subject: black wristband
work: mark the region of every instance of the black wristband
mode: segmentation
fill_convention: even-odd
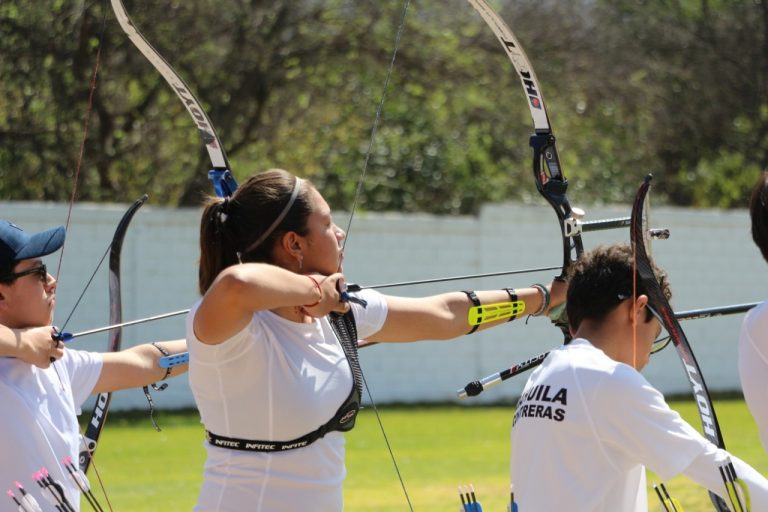
[[[504,291],[509,295],[510,301],[510,302],[514,303],[518,301],[519,299],[515,289],[513,288],[503,288]],[[511,315],[507,322],[510,322],[518,317],[517,313]]]
[[[467,296],[473,304],[475,306],[481,306],[481,302],[474,291],[463,291]],[[477,324],[472,326],[472,327],[466,334],[468,335],[474,333],[478,328],[480,324]]]
[[[165,349],[157,344],[157,342],[152,342],[151,345],[155,347],[165,357],[170,356],[170,353]],[[169,366],[166,370],[165,376],[160,380],[163,381],[165,380],[170,376],[172,367]]]

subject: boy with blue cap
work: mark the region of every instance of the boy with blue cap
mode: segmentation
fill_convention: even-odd
[[[174,354],[187,350],[185,340],[178,340],[136,346],[120,352],[98,353],[65,348],[63,343],[55,339],[52,325],[57,282],[40,259],[59,250],[64,244],[65,228],[59,227],[30,235],[9,221],[0,220],[0,402],[4,411],[0,418],[0,453],[4,454],[0,468],[0,484],[10,487],[19,480],[29,493],[39,490],[30,479],[33,474],[45,467],[54,480],[61,482],[67,499],[75,510],[79,510],[80,492],[62,463],[64,459],[78,460],[81,438],[77,417],[85,400],[92,394],[144,386],[168,377],[168,370],[158,367],[158,361],[165,353]],[[186,365],[173,368],[174,375],[186,371]],[[44,500],[37,499],[42,506],[49,504]]]

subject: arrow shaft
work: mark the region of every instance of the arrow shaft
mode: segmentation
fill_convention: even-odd
[[[80,337],[103,332],[128,326],[140,324],[171,317],[182,315],[188,313],[190,309],[183,309],[185,310],[180,310],[130,321],[120,323],[71,334],[67,333],[61,333],[65,342]]]

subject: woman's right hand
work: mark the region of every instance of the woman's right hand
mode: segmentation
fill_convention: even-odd
[[[345,313],[349,311],[350,305],[341,299],[341,291],[345,289],[345,282],[343,274],[339,273],[335,273],[328,276],[317,274],[307,275],[316,281],[321,291],[321,299],[315,304],[302,306],[303,310],[309,315],[315,317],[322,317],[331,312]]]

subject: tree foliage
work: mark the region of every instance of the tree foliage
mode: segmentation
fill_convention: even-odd
[[[380,101],[402,9],[401,1],[281,1],[189,0],[185,2],[124,2],[136,25],[185,80],[204,105],[225,146],[238,179],[270,167],[283,167],[313,179],[335,208],[350,208],[362,169],[367,169],[360,206],[369,209],[472,214],[485,202],[515,199],[537,201],[530,175],[530,121],[518,79],[491,31],[465,1],[411,3],[376,138],[366,162],[376,108]],[[644,173],[655,172],[658,190],[673,205],[741,207],[759,171],[768,167],[768,4],[759,0],[576,0],[517,0],[495,4],[521,41],[541,82],[574,202],[626,202]],[[107,2],[5,0],[0,7],[0,193],[4,199],[69,200],[86,123],[89,119],[77,194],[79,200],[127,202],[147,191],[157,204],[194,205],[211,189],[206,180],[208,161],[189,116],[166,83],[122,33]],[[90,116],[88,110],[89,85],[98,54],[99,70]]]

